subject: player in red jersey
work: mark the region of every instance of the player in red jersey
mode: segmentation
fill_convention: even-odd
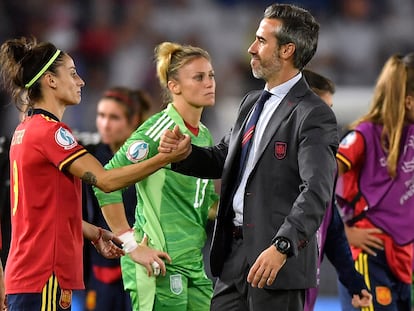
[[[102,230],[97,231],[95,238],[90,224],[82,222],[81,199],[81,180],[108,192],[128,186],[147,176],[170,162],[174,155],[160,154],[146,161],[118,169],[105,170],[100,163],[80,145],[72,134],[70,128],[61,121],[66,107],[79,104],[81,97],[81,89],[85,83],[77,73],[73,60],[68,54],[57,49],[53,44],[46,42],[38,43],[35,38],[10,39],[3,43],[0,49],[0,59],[1,77],[6,90],[10,93],[18,109],[25,112],[25,116],[14,132],[10,149],[12,239],[8,261],[5,271],[5,281],[8,307],[10,311],[19,310],[48,310],[49,306],[56,306],[57,310],[70,310],[72,290],[84,288],[83,279],[82,252],[83,243],[82,228],[87,237],[100,244]],[[150,276],[152,272],[151,264],[155,261],[160,265],[162,273],[166,273],[163,259],[170,260],[168,254],[149,248],[144,241],[139,245],[128,240],[123,243],[132,259],[146,267]],[[181,148],[175,151],[175,156],[185,153]]]
[[[356,268],[364,277],[373,295],[373,304],[366,310],[411,311],[411,291],[414,232],[411,227],[414,220],[414,178],[414,52],[404,56],[397,54],[390,56],[385,63],[377,79],[369,111],[351,124],[350,131],[341,141],[337,154],[339,177],[336,189],[337,198],[342,210],[346,233],[351,247]],[[340,282],[339,289],[342,310],[355,310],[348,304],[349,298]]]

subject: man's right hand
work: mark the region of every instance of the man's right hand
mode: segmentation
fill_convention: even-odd
[[[163,134],[160,139],[160,143],[158,149],[159,153],[169,154],[168,155],[169,162],[177,162],[182,160],[186,158],[190,154],[192,149],[191,146],[191,140],[189,135],[184,135],[180,130],[178,126],[176,125],[173,130],[166,130]]]

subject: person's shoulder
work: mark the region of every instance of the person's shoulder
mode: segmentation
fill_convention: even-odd
[[[63,123],[56,120],[48,116],[41,114],[37,114],[32,116],[26,116],[17,127],[15,131],[14,135],[17,135],[17,133],[24,135],[25,139],[28,140],[38,141],[39,143],[43,143],[55,137],[60,129],[67,130]]]
[[[160,125],[167,117],[168,119],[168,114],[167,114],[165,109],[161,111],[154,114],[149,117],[139,126],[137,130],[140,131],[144,131],[142,130],[147,129],[155,125]]]
[[[244,97],[244,99],[248,99],[257,100],[262,92],[263,92],[263,89],[259,89],[255,90],[251,90],[246,93]]]
[[[309,88],[305,94],[302,101],[303,105],[299,105],[306,111],[317,110],[319,114],[320,113],[325,113],[330,115],[334,115],[332,108],[331,108],[316,94]]]
[[[173,114],[167,110],[169,109],[165,109],[148,118],[142,125],[140,125],[136,131],[134,131],[130,138],[134,140],[138,139],[142,139],[148,142],[156,143],[159,139],[166,129],[172,128],[176,123],[177,119],[170,114]]]
[[[340,142],[340,148],[341,150],[345,149],[360,148],[364,149],[365,143],[364,137],[363,137],[362,133],[356,130],[351,130],[347,132],[346,132],[344,136],[342,138]]]
[[[249,103],[256,102],[260,96],[260,95],[263,90],[264,89],[259,89],[261,90],[251,90],[249,91],[245,94],[240,102],[239,109],[239,111],[242,106],[244,107],[246,103]]]

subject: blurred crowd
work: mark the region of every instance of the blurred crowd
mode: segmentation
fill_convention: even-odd
[[[252,35],[265,7],[275,1],[254,0],[98,0],[1,0],[0,5],[0,41],[21,35],[33,35],[43,41],[50,41],[73,56],[79,73],[86,83],[79,106],[69,109],[65,114],[65,121],[74,129],[80,131],[95,131],[94,118],[97,100],[107,87],[117,85],[148,90],[155,103],[152,113],[161,110],[163,104],[161,93],[155,75],[155,67],[152,57],[155,44],[165,40],[197,45],[210,52],[215,69],[217,83],[216,108],[206,110],[204,122],[211,128],[214,136],[220,137],[232,119],[232,114],[243,94],[250,89],[263,87],[262,82],[252,78],[247,50],[253,39]],[[306,8],[317,18],[321,25],[318,52],[309,67],[329,77],[339,86],[372,86],[385,59],[391,54],[398,52],[404,53],[414,50],[414,40],[410,37],[414,24],[414,2],[410,0],[294,0],[278,2],[294,3]],[[18,121],[8,99],[0,93],[0,129],[2,135],[10,135]]]

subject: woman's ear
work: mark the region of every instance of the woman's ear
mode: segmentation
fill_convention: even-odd
[[[167,84],[167,86],[171,93],[175,95],[180,95],[181,93],[181,89],[180,85],[177,81],[173,80],[169,80]]]
[[[46,73],[45,76],[45,80],[48,86],[52,88],[53,89],[55,89],[57,87],[56,76],[51,73]]]

